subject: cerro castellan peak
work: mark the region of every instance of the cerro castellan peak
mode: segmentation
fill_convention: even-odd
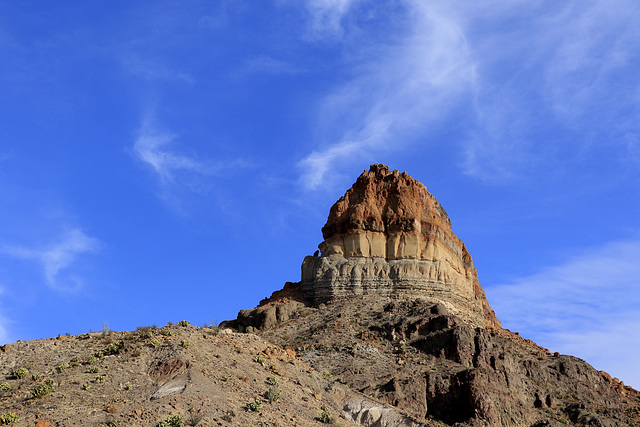
[[[502,329],[488,303],[484,292],[479,283],[476,268],[463,242],[453,233],[450,219],[446,212],[425,186],[404,172],[390,171],[386,165],[374,164],[360,175],[353,185],[332,207],[326,224],[322,229],[324,241],[318,245],[322,256],[307,256],[302,265],[301,289],[305,299],[316,304],[359,296],[375,295],[396,298],[421,298],[442,304],[451,312],[465,319],[475,326],[493,329]]]

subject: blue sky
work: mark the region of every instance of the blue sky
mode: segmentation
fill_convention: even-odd
[[[303,257],[315,251],[330,207],[371,163],[385,163],[422,181],[449,212],[456,234],[467,244],[490,302],[505,326],[552,350],[575,355],[639,388],[637,357],[640,347],[640,31],[640,4],[631,0],[585,1],[391,1],[351,0],[197,1],[185,2],[0,2],[0,341],[8,342],[100,330],[105,321],[116,331],[186,319],[198,325],[228,319],[299,276]]]

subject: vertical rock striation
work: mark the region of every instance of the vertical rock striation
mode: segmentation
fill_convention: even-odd
[[[316,304],[358,296],[385,296],[397,298],[420,298],[444,304],[449,310],[479,327],[501,328],[478,281],[477,272],[465,245],[452,231],[451,223],[446,212],[425,186],[404,172],[392,171],[385,165],[373,164],[368,171],[364,171],[350,189],[332,207],[326,224],[322,229],[324,241],[319,245],[321,257],[306,257],[302,266],[301,290],[306,299]]]

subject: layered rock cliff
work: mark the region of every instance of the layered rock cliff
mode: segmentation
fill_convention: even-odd
[[[454,233],[447,213],[425,186],[404,172],[392,171],[385,165],[376,164],[361,174],[352,187],[331,208],[327,222],[322,231],[324,240],[319,246],[322,255],[318,257],[306,257],[302,266],[301,288],[305,297],[315,304],[363,295],[376,295],[397,298],[420,298],[441,303],[476,326],[500,327],[481,287],[471,257],[464,244]]]
[[[372,165],[331,209],[323,233],[324,240],[319,246],[321,253],[303,260],[301,282],[288,284],[254,309],[241,311],[236,319],[224,324],[246,332],[258,333],[275,343],[293,346],[302,359],[324,374],[380,403],[390,405],[415,420],[398,422],[386,412],[377,412],[374,418],[352,413],[353,407],[345,404],[342,409],[345,416],[363,426],[424,425],[527,427],[560,426],[570,424],[578,426],[617,426],[640,425],[640,393],[577,358],[553,353],[502,327],[491,310],[467,248],[454,234],[447,213],[423,185],[406,174],[389,170],[385,165]]]

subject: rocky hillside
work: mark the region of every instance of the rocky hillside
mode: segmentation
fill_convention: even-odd
[[[159,328],[145,327],[133,332],[107,332],[29,341],[2,346],[0,360],[0,425],[11,424],[18,426],[157,426],[166,427],[182,425],[215,426],[309,426],[330,425],[357,426],[362,424],[353,420],[372,419],[382,413],[396,425],[414,425],[408,416],[352,389],[301,360],[290,346],[273,345],[257,335],[236,333],[229,330],[191,326],[185,321]]]
[[[279,345],[291,345],[304,361],[366,395],[408,413],[418,422],[436,421],[446,425],[469,426],[549,426],[570,424],[584,426],[617,426],[640,425],[640,398],[638,392],[574,357],[553,353],[503,328],[495,316],[480,285],[471,257],[463,243],[454,235],[446,212],[424,186],[406,174],[390,171],[385,165],[372,165],[331,209],[319,248],[323,253],[304,259],[301,282],[288,284],[254,309],[241,311],[237,319],[229,324],[239,330],[258,334]]]
[[[255,308],[241,311],[236,319],[222,323],[219,327],[194,327],[184,321],[160,328],[146,327],[130,332],[102,332],[17,343],[0,347],[0,425],[33,426],[228,426],[315,426],[324,425],[385,427],[398,426],[640,426],[640,393],[575,357],[553,353],[503,328],[490,307],[466,247],[454,234],[446,212],[420,182],[382,165],[372,165],[331,209],[318,255],[304,258],[301,282],[289,283]]]

